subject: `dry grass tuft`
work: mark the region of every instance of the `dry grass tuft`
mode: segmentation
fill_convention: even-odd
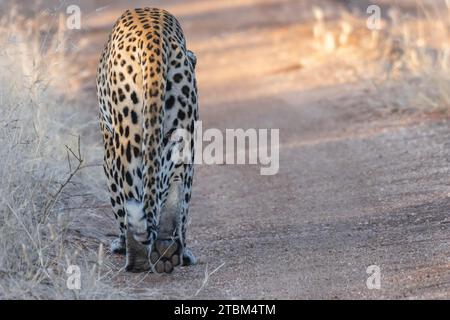
[[[70,208],[73,204],[69,194],[76,189],[102,196],[83,172],[92,166],[91,159],[82,158],[84,153],[96,155],[97,144],[83,144],[79,137],[86,126],[96,126],[96,119],[87,119],[86,113],[77,106],[68,104],[55,88],[57,83],[67,76],[67,52],[62,50],[64,39],[57,17],[54,24],[41,24],[40,13],[32,19],[22,17],[12,10],[10,15],[0,18],[0,107],[2,116],[0,120],[0,196],[0,299],[33,299],[114,298],[122,296],[127,293],[111,285],[114,273],[105,258],[103,244],[88,248],[73,235],[74,216]],[[81,273],[81,290],[70,290],[67,285],[69,265],[78,265]],[[48,17],[41,21],[49,21]],[[102,168],[96,168],[100,173]]]
[[[316,42],[317,51],[322,53],[328,61],[334,58],[347,65],[355,71],[354,82],[365,81],[371,83],[385,105],[393,111],[430,113],[439,112],[447,113],[450,108],[450,2],[443,0],[430,2],[417,1],[416,6],[410,6],[408,10],[397,8],[394,3],[381,12],[380,28],[371,30],[367,27],[367,20],[369,16],[366,12],[350,11],[342,9],[339,18],[327,16],[321,8],[317,7],[312,11],[316,20],[313,31]]]

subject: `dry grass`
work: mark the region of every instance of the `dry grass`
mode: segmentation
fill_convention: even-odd
[[[70,232],[75,222],[72,207],[74,203],[69,195],[77,189],[100,197],[104,194],[95,188],[102,185],[103,180],[83,175],[83,170],[88,170],[99,146],[80,141],[79,136],[87,126],[92,127],[96,121],[88,121],[80,107],[68,104],[55,88],[67,75],[68,59],[67,52],[61,50],[65,35],[58,28],[59,18],[52,20],[45,17],[41,20],[42,13],[32,19],[26,19],[18,15],[12,10],[10,15],[1,17],[0,26],[0,108],[2,116],[0,120],[0,228],[0,299],[49,299],[98,298],[114,298],[127,294],[122,290],[111,285],[114,274],[105,259],[103,245],[89,249]],[[78,265],[81,271],[81,290],[68,290],[66,283],[68,276],[66,272],[69,265]],[[91,155],[91,159],[83,159],[83,153]],[[42,24],[41,21],[56,21],[52,24]],[[95,170],[101,173],[101,168]]]
[[[339,18],[333,17],[327,18],[327,14],[320,8],[316,7],[313,12],[316,20],[313,30],[317,48],[322,54],[324,59],[329,61],[333,57],[353,69],[355,78],[350,80],[369,83],[379,97],[374,106],[384,105],[394,112],[448,113],[450,106],[450,78],[449,74],[450,60],[450,1],[440,0],[431,2],[416,1],[416,5],[407,10],[396,7],[394,2],[381,16],[380,30],[370,30],[366,23],[368,15],[364,12],[350,12],[342,10]]]

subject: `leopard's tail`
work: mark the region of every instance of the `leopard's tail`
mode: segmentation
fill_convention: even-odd
[[[141,141],[142,163],[142,188],[140,201],[132,199],[127,201],[125,205],[128,227],[136,240],[144,244],[150,244],[157,238],[157,226],[159,222],[160,214],[160,173],[163,144],[163,132],[162,123],[164,119],[164,109],[165,93],[167,74],[167,68],[165,62],[165,51],[161,42],[159,55],[152,54],[152,59],[147,60],[145,64],[141,63],[142,82],[143,86],[142,101],[142,121],[143,137]],[[143,51],[147,46],[146,41],[150,41],[144,38]]]

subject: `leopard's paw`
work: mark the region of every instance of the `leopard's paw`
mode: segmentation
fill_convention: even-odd
[[[182,265],[184,266],[188,266],[197,264],[198,260],[189,248],[185,248],[182,256],[183,258]]]
[[[150,257],[150,261],[154,269],[158,273],[171,273],[175,267],[180,265],[182,261],[182,255],[181,257],[182,249],[181,242],[177,239],[157,239],[154,244],[151,251]]]

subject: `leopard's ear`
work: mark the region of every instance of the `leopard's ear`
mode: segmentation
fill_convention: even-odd
[[[188,50],[187,51],[187,55],[193,67],[194,68],[195,68],[197,63],[197,59],[195,55],[192,51]]]

